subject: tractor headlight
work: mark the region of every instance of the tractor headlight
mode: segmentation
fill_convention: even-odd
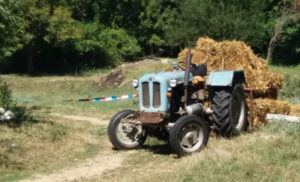
[[[136,79],[135,79],[133,80],[132,81],[132,86],[135,88],[139,87],[138,86],[138,82],[140,82]]]
[[[173,79],[169,81],[170,88],[171,87],[176,87],[177,85],[177,80]]]

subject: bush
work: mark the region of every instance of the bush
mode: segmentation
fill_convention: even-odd
[[[138,44],[136,39],[128,34],[124,29],[118,29],[106,28],[102,26],[92,23],[88,23],[86,24],[82,24],[83,37],[75,41],[75,49],[83,55],[86,56],[86,63],[88,64],[87,60],[92,61],[92,65],[109,66],[113,65],[122,60],[131,60],[135,58],[141,52],[141,48]]]
[[[108,55],[115,59],[133,59],[141,50],[137,43],[137,40],[133,37],[127,34],[127,32],[123,29],[112,29],[108,28],[108,29],[103,30],[99,36],[100,44],[101,48],[106,51]]]
[[[6,82],[2,82],[2,80],[0,80],[0,107],[2,107],[6,109],[10,109],[11,105],[12,105],[12,101],[11,90],[10,91]]]
[[[10,125],[11,126],[18,126],[25,122],[29,122],[34,120],[33,119],[31,115],[26,110],[26,108],[21,106],[17,106],[15,102],[13,101],[12,97],[12,93],[8,86],[6,82],[3,82],[0,78],[0,107],[2,107],[6,110],[11,110],[14,114],[14,118],[6,123]]]

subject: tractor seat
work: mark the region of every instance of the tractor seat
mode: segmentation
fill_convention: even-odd
[[[201,64],[197,65],[193,65],[191,68],[191,72],[194,77],[197,76],[202,76],[202,77],[207,75],[207,64]]]

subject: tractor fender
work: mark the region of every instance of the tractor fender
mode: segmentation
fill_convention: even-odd
[[[232,92],[236,84],[241,84],[245,82],[245,75],[243,70],[228,70],[224,71],[212,71],[208,77],[207,78],[206,82],[209,94],[209,99],[212,100],[216,91],[225,90]]]
[[[241,84],[245,82],[245,75],[243,70],[229,70],[227,71],[214,71],[210,72],[210,74],[207,78],[206,83],[208,87],[234,87],[235,84]]]

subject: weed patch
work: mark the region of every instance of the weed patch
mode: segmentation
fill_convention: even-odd
[[[0,78],[0,107],[2,107],[6,110],[10,110],[13,112],[14,116],[11,120],[6,121],[6,123],[10,126],[15,127],[20,125],[24,122],[30,122],[34,121],[32,117],[25,107],[16,105],[13,100],[12,97],[12,93],[8,86],[6,82],[3,82]]]
[[[300,66],[292,66],[288,67],[284,66],[270,66],[270,68],[271,70],[279,73],[284,75],[284,83],[283,87],[280,92],[279,97],[279,99],[287,100],[292,103],[296,104],[300,104]]]
[[[291,129],[295,127],[287,124],[283,125],[276,123],[270,123],[260,130],[254,133],[244,135],[228,140],[225,139],[211,138],[207,148],[200,152],[180,159],[175,159],[173,155],[163,155],[152,150],[148,150],[148,148],[155,148],[160,151],[164,146],[161,142],[150,139],[146,144],[146,150],[139,150],[139,152],[133,155],[125,162],[124,166],[114,170],[105,172],[101,179],[103,181],[153,181],[196,182],[200,180],[206,182],[212,181],[221,182],[244,181],[248,182],[257,181],[297,181],[300,176],[298,172],[300,168],[300,155],[296,152],[300,150],[298,129]],[[100,178],[92,178],[86,181],[95,182]]]

